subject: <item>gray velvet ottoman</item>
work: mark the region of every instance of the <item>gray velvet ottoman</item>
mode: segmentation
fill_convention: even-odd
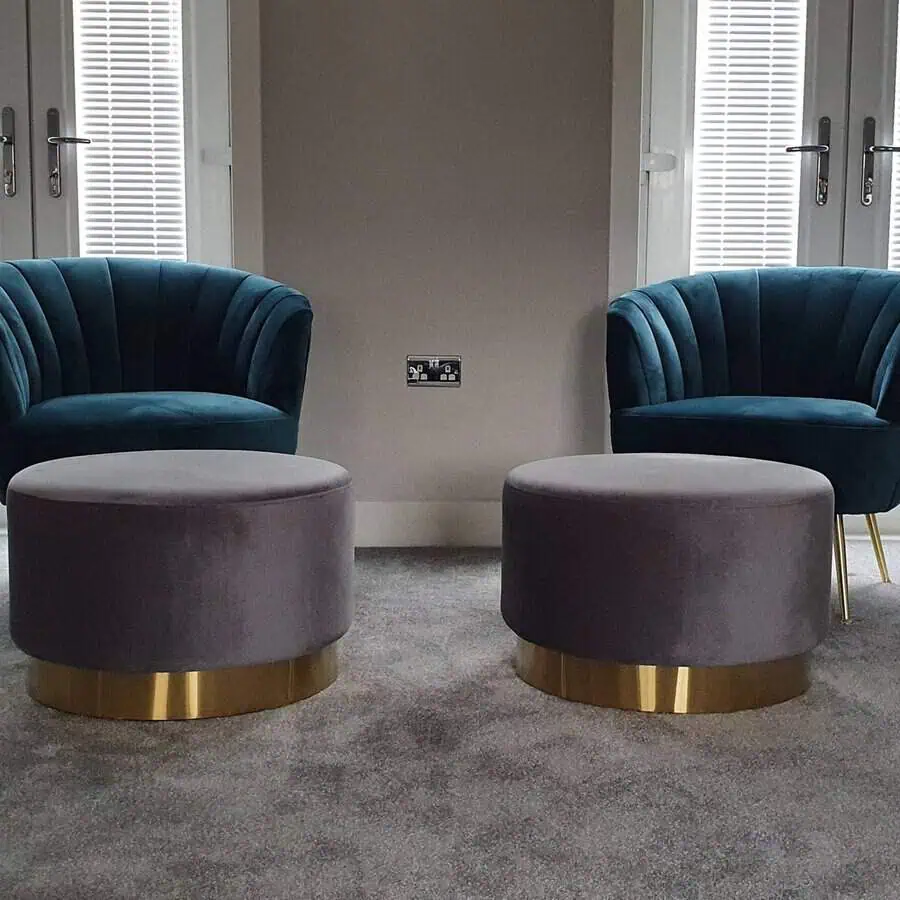
[[[833,494],[829,481],[817,472],[778,463],[724,457],[650,454],[617,454],[550,459],[523,465],[508,474],[503,497],[502,615],[519,638],[518,675],[537,688],[568,699],[607,706],[665,712],[722,712],[773,704],[802,693],[809,685],[808,654],[829,631]]]
[[[137,719],[187,719],[240,713],[292,703],[326,688],[337,676],[336,642],[351,625],[353,545],[350,477],[342,467],[321,460],[262,452],[188,450],[124,453],[62,459],[34,466],[14,476],[8,491],[11,632],[14,642],[31,657],[28,692],[38,701],[62,710],[103,717]]]

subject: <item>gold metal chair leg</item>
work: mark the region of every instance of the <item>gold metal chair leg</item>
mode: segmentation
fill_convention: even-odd
[[[882,581],[887,584],[891,581],[888,568],[876,515],[868,513],[865,517],[870,538],[876,558]]]
[[[843,622],[850,622],[848,595],[849,591],[846,550],[846,543],[843,516],[838,514],[835,518],[834,541],[834,550],[838,592],[841,610],[841,617]]]

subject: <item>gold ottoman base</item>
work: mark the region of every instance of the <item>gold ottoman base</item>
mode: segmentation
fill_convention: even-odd
[[[82,669],[36,659],[31,659],[28,677],[28,694],[39,703],[67,712],[102,718],[140,720],[182,720],[234,715],[284,706],[314,695],[335,682],[338,670],[336,642],[320,650],[295,659],[251,666],[181,672],[130,673]]]
[[[809,654],[802,654],[784,659],[750,664],[718,667],[670,666],[626,664],[586,659],[538,646],[519,638],[516,671],[522,680],[545,692],[573,701],[607,707],[653,712],[684,713],[722,713],[773,705],[800,695],[809,688]]]

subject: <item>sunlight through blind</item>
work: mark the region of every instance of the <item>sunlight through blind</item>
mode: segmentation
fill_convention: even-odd
[[[801,142],[805,66],[806,0],[698,0],[698,17],[691,231],[691,271],[757,266],[794,265],[797,259],[798,215],[800,164],[799,154],[785,154],[784,147]]]
[[[894,152],[892,162],[892,179],[888,257],[888,267],[895,270],[900,269],[900,220],[900,154]],[[896,144],[900,135],[900,43],[898,43],[895,65],[894,126],[894,139],[889,143]],[[900,37],[900,28],[897,35]],[[900,16],[897,23],[900,24]]]
[[[79,133],[91,138],[92,144],[79,149],[79,207],[81,255],[186,259],[185,188],[181,0],[74,0],[77,117]]]

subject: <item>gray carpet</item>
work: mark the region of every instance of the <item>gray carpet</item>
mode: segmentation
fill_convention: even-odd
[[[705,717],[652,716],[583,707],[543,695],[515,679],[511,667],[512,640],[498,613],[498,557],[490,552],[365,552],[359,555],[357,620],[344,645],[344,673],[337,684],[312,700],[283,710],[199,723],[116,723],[77,718],[35,706],[23,694],[24,659],[10,644],[3,609],[0,616],[0,898],[53,900],[375,898],[897,898],[900,885],[900,588],[878,584],[866,546],[851,548],[855,624],[837,630],[817,654],[815,682],[807,697],[764,711]],[[900,544],[891,559],[900,576]]]

